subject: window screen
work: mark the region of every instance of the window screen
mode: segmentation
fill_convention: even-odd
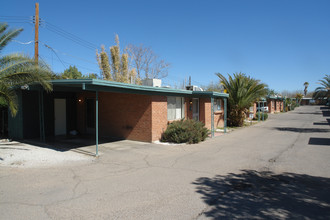
[[[215,99],[214,104],[214,111],[221,111],[221,100],[219,99]]]
[[[184,98],[180,97],[167,97],[167,109],[168,117],[167,115],[168,120],[173,120],[180,119],[184,118]]]

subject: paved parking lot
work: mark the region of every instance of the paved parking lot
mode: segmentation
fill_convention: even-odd
[[[100,145],[101,156],[97,159],[61,164],[55,166],[22,168],[0,167],[0,219],[188,219],[241,218],[264,219],[268,218],[279,219],[330,219],[330,121],[329,109],[318,106],[302,106],[292,112],[273,115],[268,121],[223,135],[196,145],[163,145],[129,141],[115,142]]]

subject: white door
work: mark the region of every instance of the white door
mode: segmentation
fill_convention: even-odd
[[[66,135],[66,99],[54,99],[54,109],[55,115],[54,113],[55,121],[55,135]]]
[[[193,101],[193,119],[197,121],[199,121],[199,100],[198,98],[194,98]]]

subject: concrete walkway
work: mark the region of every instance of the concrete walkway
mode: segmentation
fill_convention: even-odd
[[[268,121],[221,136],[197,145],[184,145],[170,146],[127,141],[120,143],[105,144],[100,147],[101,157],[96,160],[66,165],[43,168],[28,168],[24,169],[0,167],[0,219],[207,219],[216,219],[220,218],[231,219],[239,218],[248,219],[330,219],[330,118],[329,109],[320,109],[320,106],[306,106],[298,108],[292,112],[273,115]]]

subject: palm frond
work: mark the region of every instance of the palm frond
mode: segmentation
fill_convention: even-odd
[[[14,117],[17,113],[18,109],[17,96],[14,90],[9,87],[6,85],[2,83],[0,83],[0,97],[3,98],[8,106],[12,116]]]
[[[24,29],[13,29],[9,30],[6,32],[8,25],[5,23],[0,23],[0,53],[4,47],[14,38],[20,34],[23,30]]]
[[[234,73],[233,76],[228,74],[228,81],[225,76],[219,73],[215,74],[220,78],[220,82],[228,92],[229,96],[228,101],[230,111],[229,118],[235,126],[241,126],[242,121],[243,122],[245,110],[251,106],[257,99],[267,94],[266,84],[260,83],[260,81],[250,77],[245,74],[240,72],[241,73]]]
[[[0,68],[0,81],[10,86],[16,86],[33,83],[38,83],[42,85],[46,91],[51,91],[52,89],[51,84],[47,81],[51,80],[52,73],[49,67],[45,63],[41,62],[37,65],[36,65],[34,60],[24,55],[20,54],[11,54],[13,55],[8,55],[0,58],[0,63],[3,64]]]
[[[327,97],[330,98],[330,75],[325,74],[327,75],[320,80],[319,79],[319,83],[321,86],[316,88],[313,94],[313,98],[316,99],[323,98]]]

